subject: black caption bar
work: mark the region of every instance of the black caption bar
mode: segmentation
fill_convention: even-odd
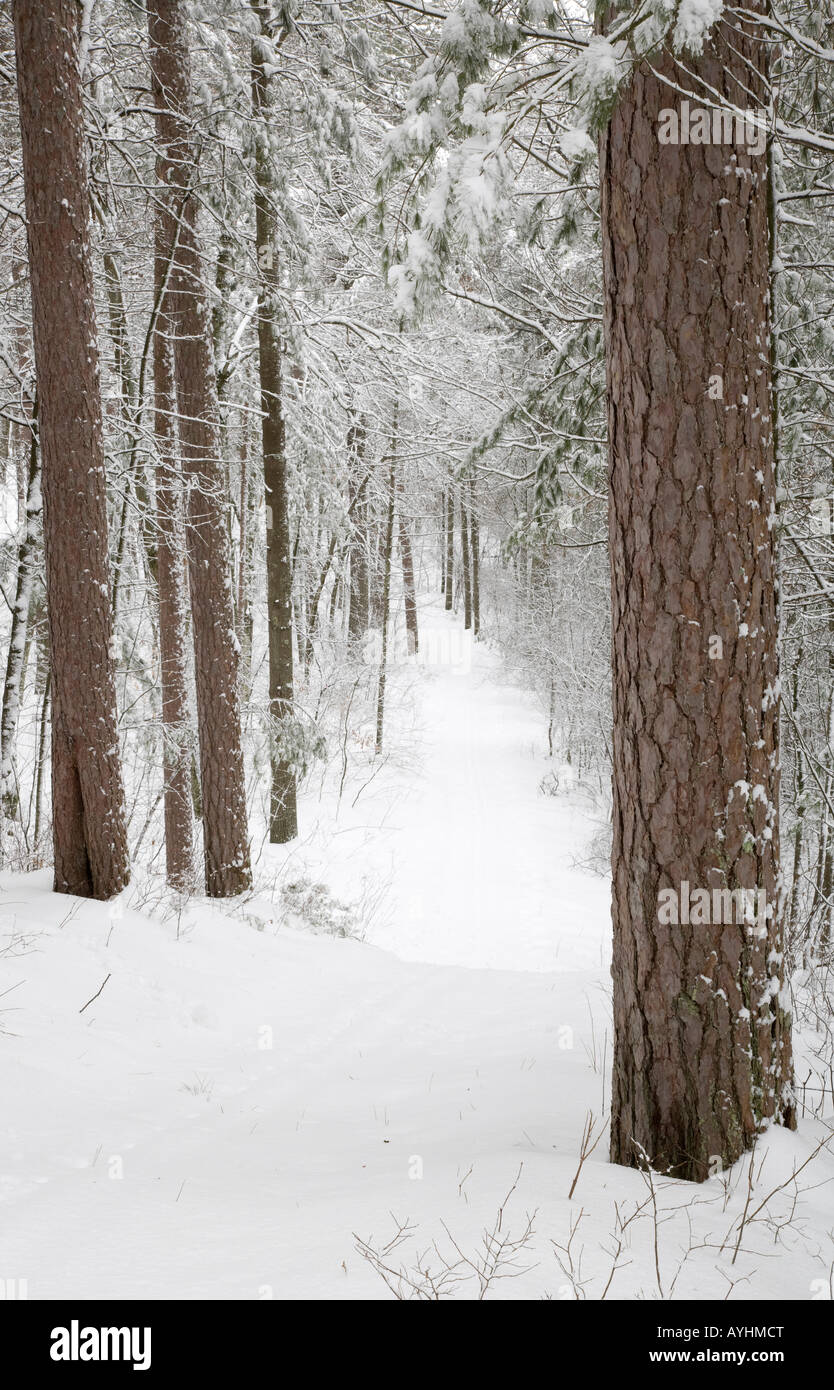
[[[0,1335],[4,1352],[28,1372],[54,1377],[126,1375],[138,1385],[155,1376],[209,1374],[215,1379],[265,1363],[277,1370],[276,1349],[283,1347],[287,1355],[314,1357],[318,1376],[329,1350],[337,1369],[353,1359],[347,1348],[365,1345],[357,1367],[370,1350],[369,1334],[382,1346],[390,1328],[405,1353],[411,1324],[403,1324],[399,1313],[389,1322],[374,1303],[372,1333],[362,1326],[363,1307],[355,1302],[307,1305],[278,1300],[269,1302],[0,1302]],[[536,1334],[569,1340],[593,1373],[627,1369],[642,1376],[657,1370],[668,1379],[670,1372],[683,1381],[717,1365],[740,1369],[768,1367],[795,1375],[813,1367],[812,1349],[831,1328],[831,1302],[638,1303],[542,1302]],[[490,1324],[448,1324],[443,1317],[444,1365],[449,1371],[449,1332],[465,1333],[454,1354],[471,1374],[482,1352],[493,1358],[497,1333],[505,1353],[515,1344],[519,1357],[525,1357],[525,1343],[506,1340],[529,1332],[529,1305],[509,1301],[494,1304]],[[433,1330],[420,1318],[418,1344],[427,1358],[432,1353],[424,1338]],[[345,1320],[344,1333],[333,1323]]]

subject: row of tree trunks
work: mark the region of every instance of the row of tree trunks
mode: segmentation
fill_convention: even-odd
[[[460,532],[464,609],[464,628],[478,635],[480,631],[480,536],[477,515],[477,503],[474,479],[470,478],[468,486],[464,481],[460,485],[458,499],[460,515]],[[454,605],[455,486],[450,483],[443,500],[441,532],[443,541],[441,553],[441,591],[445,596],[445,609],[450,612]]]
[[[106,486],[91,246],[90,205],[78,51],[80,10],[74,0],[16,0],[13,9],[27,222],[42,465],[45,565],[52,668],[52,796],[55,891],[106,898],[120,891],[130,878],[112,660]]]
[[[192,608],[205,862],[205,887],[210,896],[228,896],[242,891],[251,884],[238,684],[238,653],[234,627],[228,530],[224,504],[225,486],[209,305],[197,236],[197,203],[192,185],[198,157],[190,135],[190,71],[185,7],[180,0],[150,0],[148,11],[152,83],[160,163],[157,196],[167,203],[175,233],[170,252],[170,312],[175,364],[180,447],[187,492],[187,555]]]

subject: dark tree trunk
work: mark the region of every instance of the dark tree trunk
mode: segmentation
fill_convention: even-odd
[[[258,339],[267,530],[266,534],[271,770],[270,843],[287,843],[298,835],[296,785],[292,768],[281,754],[281,735],[286,721],[292,718],[294,691],[292,614],[292,579],[285,429],[282,408],[281,349],[277,320],[278,269],[275,220],[271,207],[271,165],[269,148],[267,80],[263,44],[256,36],[251,47],[251,81],[253,112],[259,124],[256,133],[255,178],[256,243],[261,274],[258,305]],[[257,4],[263,34],[267,20]]]
[[[208,895],[222,898],[242,891],[251,884],[238,684],[238,655],[235,635],[224,477],[209,306],[196,232],[197,204],[191,189],[197,158],[189,136],[190,68],[183,0],[150,0],[148,11],[152,81],[159,151],[166,193],[177,228],[171,275],[171,314],[174,339],[180,446],[188,495],[187,551],[193,622],[206,886]]]
[[[658,112],[677,102],[675,91],[643,64],[621,96],[601,143],[602,212],[609,419],[614,731],[613,959],[615,1032],[611,1133],[611,1160],[630,1166],[648,1161],[660,1170],[698,1181],[739,1158],[769,1121],[794,1125],[789,1016],[784,992],[779,826],[779,683],[773,415],[770,372],[768,173],[766,158],[738,147],[658,144]],[[696,77],[740,107],[765,104],[766,49],[746,23],[744,33],[720,24],[698,59],[679,67],[663,53],[652,66],[688,91]],[[691,924],[684,907],[685,883],[690,890],[763,890],[769,915],[763,924]],[[658,908],[661,889],[677,895],[681,925]],[[710,902],[708,917],[728,915]]]
[[[46,579],[52,667],[52,793],[56,891],[107,899],[128,883],[129,865],[111,650],[110,584],[101,401],[90,241],[90,209],[78,51],[80,10],[74,0],[15,0],[14,19],[42,461]]]

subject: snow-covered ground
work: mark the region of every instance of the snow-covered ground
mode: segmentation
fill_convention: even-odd
[[[597,1136],[608,1102],[608,885],[582,864],[597,827],[590,799],[577,787],[548,798],[538,788],[546,767],[542,713],[506,679],[485,646],[467,647],[455,621],[430,605],[424,612],[424,661],[394,667],[389,698],[392,725],[409,724],[409,759],[395,751],[375,771],[371,758],[353,760],[338,798],[339,769],[307,790],[301,809],[304,838],[293,849],[262,852],[259,894],[231,912],[194,900],[178,910],[138,911],[148,886],[132,886],[115,906],[53,896],[48,873],[2,878],[0,909],[2,1124],[0,1279],[27,1279],[29,1298],[370,1298],[391,1296],[356,1239],[380,1251],[402,1225],[407,1233],[383,1263],[407,1274],[406,1292],[457,1263],[457,1297],[477,1297],[476,1264],[507,1192],[499,1239],[532,1233],[487,1296],[536,1298],[827,1297],[834,1253],[834,1157],[823,1150],[791,1178],[831,1130],[831,1122],[804,1120],[797,1135],[769,1133],[755,1152],[754,1201],[748,1201],[748,1161],[698,1188],[611,1167],[604,1133],[570,1194],[589,1113]],[[360,905],[365,940],[320,935],[282,924],[278,888],[294,881],[326,884],[338,900]]]

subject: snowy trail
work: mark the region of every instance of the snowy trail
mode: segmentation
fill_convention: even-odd
[[[471,1255],[518,1176],[504,1222],[515,1236],[537,1212],[521,1275],[495,1285],[495,1297],[577,1297],[553,1253],[579,1220],[583,1297],[596,1298],[610,1281],[615,1202],[626,1217],[647,1201],[642,1175],[607,1165],[604,1134],[568,1200],[588,1111],[601,1116],[608,1104],[608,973],[601,964],[608,932],[608,885],[573,864],[594,827],[576,796],[541,797],[542,719],[480,650],[471,663],[439,661],[424,673],[401,669],[391,684],[422,733],[419,765],[390,762],[354,807],[328,823],[326,803],[308,795],[302,812],[321,821],[287,865],[326,869],[328,883],[349,893],[366,874],[390,879],[384,913],[374,916],[368,942],[314,936],[277,925],[279,912],[263,895],[247,917],[194,901],[181,916],[159,921],[129,907],[139,889],[126,891],[124,912],[51,894],[49,873],[0,877],[0,1065],[4,1100],[0,1163],[0,1279],[27,1280],[29,1298],[376,1298],[390,1295],[355,1247],[354,1232],[380,1246],[394,1235],[393,1215],[414,1230],[392,1261],[412,1270],[434,1240],[453,1258],[442,1223]],[[799,1221],[774,1236],[763,1223],[749,1233],[732,1273],[746,1297],[807,1299],[831,1263],[825,1233],[834,1227],[834,1159],[821,1157],[798,1204]],[[664,1225],[663,1296],[677,1270],[676,1297],[725,1297],[727,1260],[716,1253],[746,1200],[743,1164],[728,1196],[719,1177],[701,1187],[665,1183],[657,1196]],[[626,1264],[615,1273],[609,1298],[659,1297],[652,1220],[635,1214]],[[790,1177],[825,1131],[806,1122],[797,1137],[772,1132],[761,1144],[765,1190]],[[423,635],[435,621],[441,654],[450,620],[430,609]]]
[[[387,770],[359,804],[352,819],[342,818],[335,843],[328,834],[318,856],[319,871],[350,897],[358,875],[372,872],[390,885],[386,914],[368,933],[368,939],[405,959],[511,970],[591,969],[607,964],[610,900],[607,879],[578,866],[597,827],[589,800],[575,791],[548,798],[537,790],[545,768],[545,719],[533,699],[503,676],[497,658],[463,631],[460,617],[445,613],[436,601],[421,606],[421,667],[414,694],[420,746],[418,765],[401,775]],[[395,670],[400,685],[413,676],[413,664],[406,672]],[[368,822],[380,828],[368,836]]]

